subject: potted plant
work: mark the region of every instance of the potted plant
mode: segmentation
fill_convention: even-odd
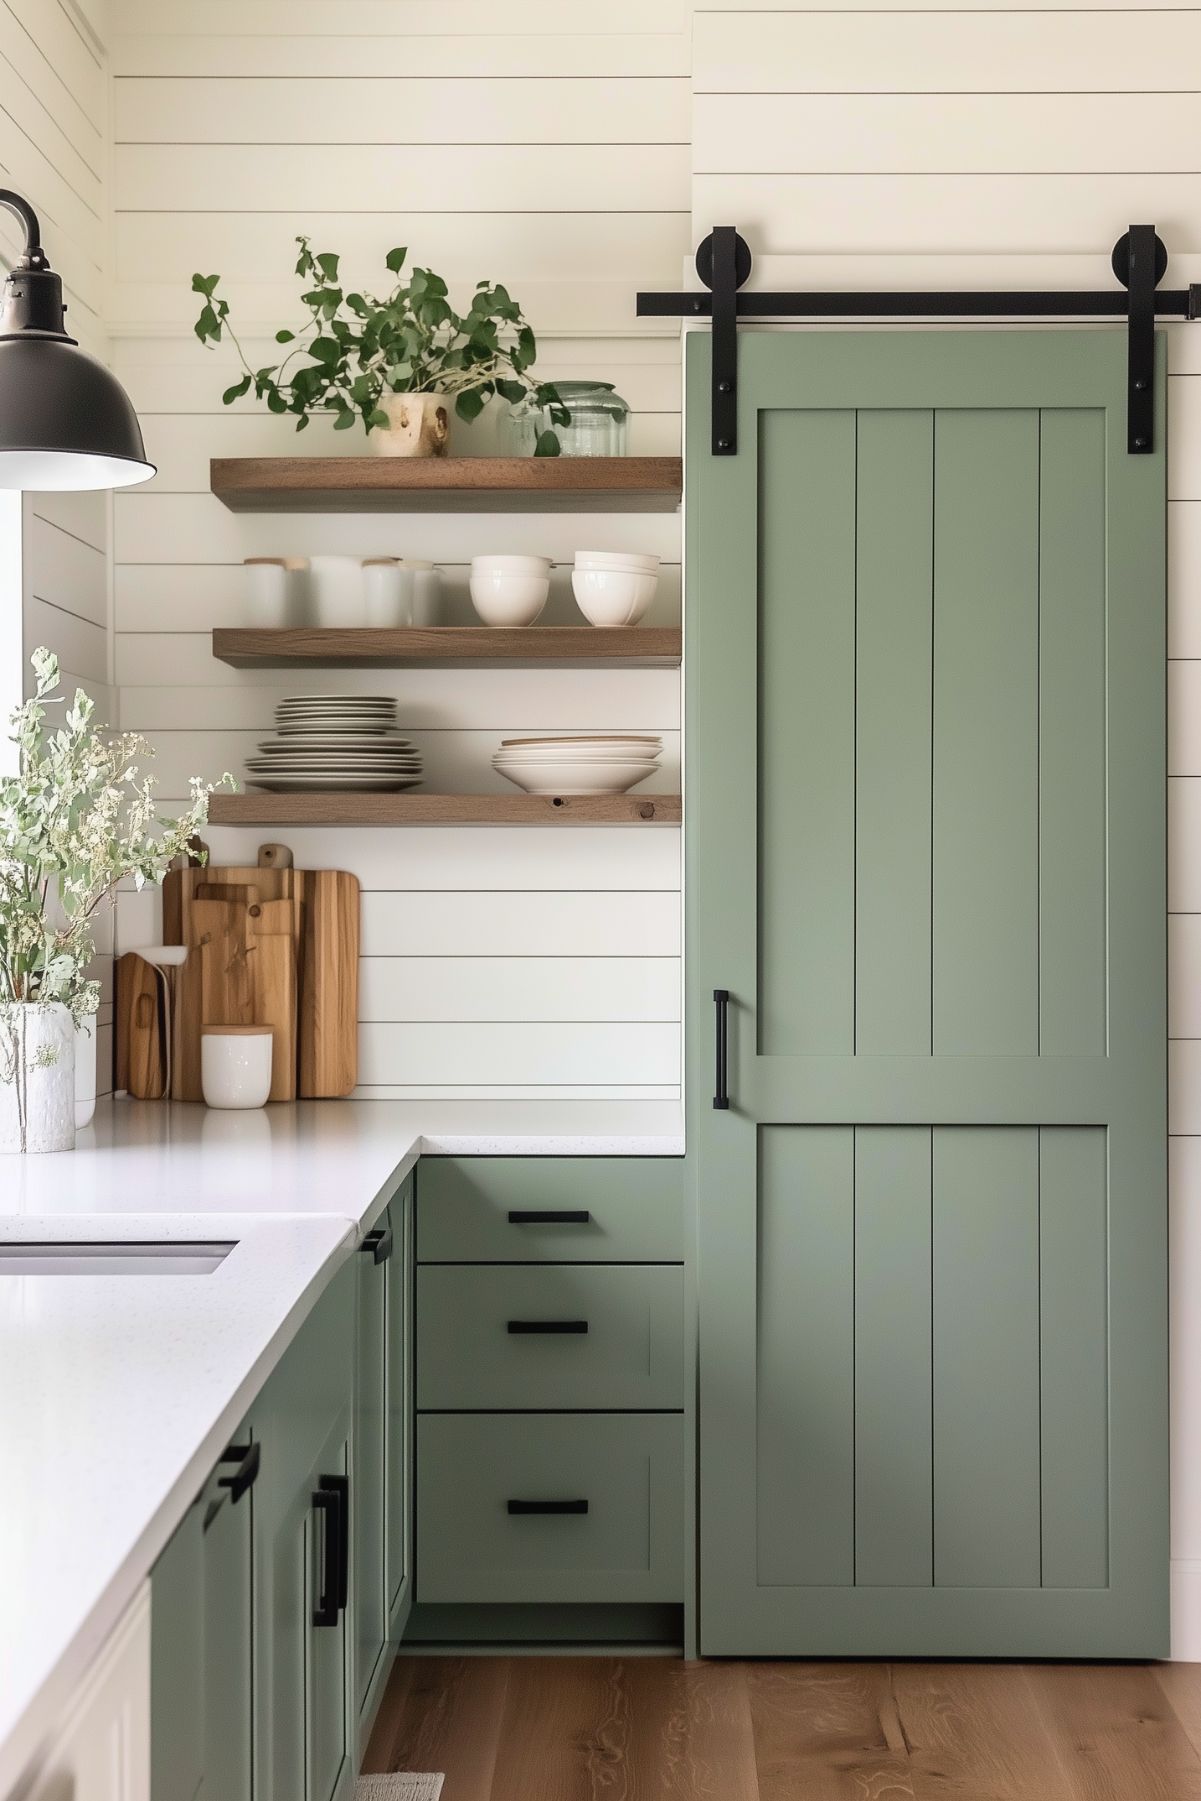
[[[301,236],[295,273],[309,284],[300,297],[310,316],[297,330],[277,330],[276,343],[293,346],[281,363],[253,370],[229,322],[229,304],[217,292],[220,276],[193,274],[192,289],[204,299],[194,330],[202,342],[217,344],[228,331],[246,373],[222,394],[227,406],[250,390],[274,413],[295,415],[297,432],[306,427],[313,412],[333,412],[335,430],[349,429],[360,418],[374,450],[394,456],[446,455],[449,435],[448,401],[462,420],[474,421],[494,394],[519,407],[533,404],[545,410],[551,424],[538,433],[534,455],[557,456],[560,447],[553,426],[569,424],[570,416],[552,385],[538,382],[530,372],[536,357],[536,340],[518,305],[504,287],[481,280],[464,315],[451,306],[446,282],[432,271],[415,266],[405,280],[406,248],[393,248],[384,259],[396,282],[384,297],[343,289],[336,253],[312,253],[309,238]]]
[[[191,806],[175,821],[156,822],[153,778],[141,775],[139,765],[154,750],[137,734],[107,735],[93,724],[94,702],[80,690],[70,702],[55,694],[60,678],[57,658],[41,648],[32,655],[36,693],[11,715],[10,741],[17,746],[17,773],[0,779],[0,1151],[51,1151],[73,1149],[75,1032],[96,1014],[100,987],[86,972],[94,954],[93,924],[121,881],[130,876],[138,888],[161,878],[206,820],[211,787],[193,777]],[[48,722],[51,707],[66,707],[57,729]],[[228,774],[219,785],[234,786]]]

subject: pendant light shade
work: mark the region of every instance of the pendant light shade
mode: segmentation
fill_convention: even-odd
[[[0,308],[0,489],[64,490],[120,488],[150,479],[156,470],[146,457],[137,416],[123,388],[107,368],[82,350],[65,330],[61,280],[47,266],[35,212],[18,194],[0,188],[0,203],[20,217],[26,233],[26,248],[6,280]]]

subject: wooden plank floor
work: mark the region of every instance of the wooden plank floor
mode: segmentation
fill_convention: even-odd
[[[368,1752],[364,1771],[443,1771],[443,1801],[1201,1801],[1201,1665],[1087,1665],[684,1662],[660,1658],[400,1657],[395,1665]]]

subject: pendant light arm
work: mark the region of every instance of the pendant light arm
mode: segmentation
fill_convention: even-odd
[[[40,224],[34,209],[22,196],[11,190],[0,188],[0,204],[13,213],[21,222],[25,235],[24,266],[35,268],[45,267],[46,259],[41,244]]]

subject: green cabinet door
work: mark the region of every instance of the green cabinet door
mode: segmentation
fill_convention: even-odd
[[[415,1246],[415,1179],[411,1173],[391,1202],[389,1213],[393,1242],[391,1256],[386,1264],[385,1373],[386,1412],[384,1469],[385,1585],[389,1639],[394,1643],[403,1635],[412,1603],[414,1407],[413,1296]]]
[[[353,1613],[349,1583],[352,1489],[350,1461],[356,1269],[350,1262],[339,1269],[265,1387],[254,1418],[262,1449],[261,1472],[254,1491],[255,1651],[255,1801],[341,1801],[353,1791],[355,1760],[353,1721]]]
[[[1165,393],[1163,340],[1158,345],[1156,453],[1126,454],[1126,337],[1124,331],[740,333],[738,456],[709,454],[709,338],[688,338],[687,647],[690,1170],[698,1201],[700,1361],[700,1641],[706,1654],[1147,1657],[1167,1651],[1165,1224]],[[729,990],[729,1111],[713,1109],[714,989]]]
[[[355,1704],[361,1733],[367,1731],[384,1668],[388,1631],[388,1614],[385,1569],[389,1266],[397,1251],[391,1213],[388,1209],[360,1248],[357,1263],[352,1551],[355,1629]]]

